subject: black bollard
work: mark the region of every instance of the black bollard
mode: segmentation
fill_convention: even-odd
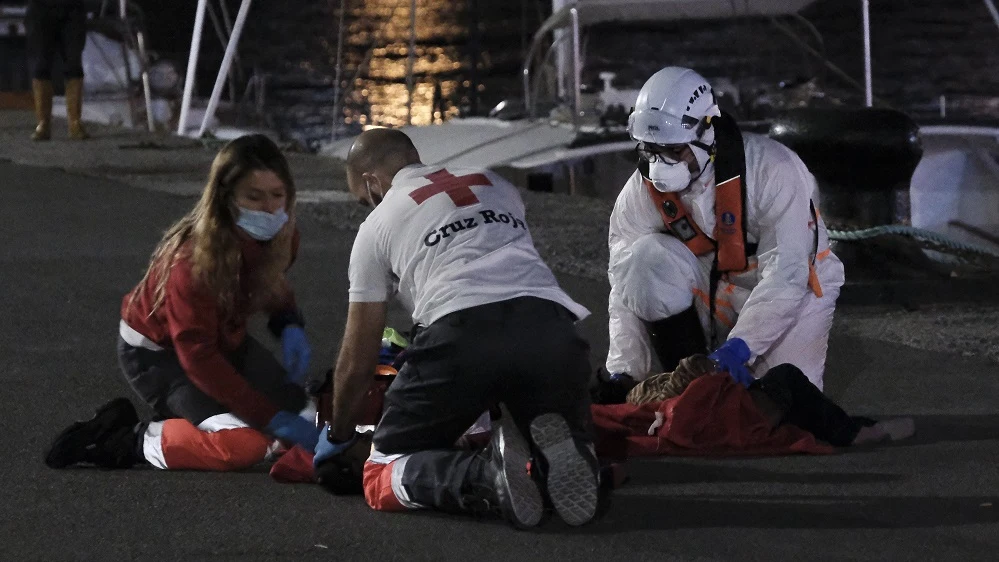
[[[805,108],[791,110],[780,115],[771,124],[769,136],[794,150],[801,158],[818,181],[821,195],[821,208],[826,224],[833,229],[856,229],[896,223],[907,224],[909,220],[908,191],[912,174],[922,155],[922,148],[917,125],[905,114],[894,110],[875,108]]]

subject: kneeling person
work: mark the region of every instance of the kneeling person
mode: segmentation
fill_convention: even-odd
[[[298,415],[307,405],[307,395],[299,383],[305,378],[310,351],[293,293],[285,275],[297,251],[299,235],[294,222],[295,189],[286,159],[272,141],[262,135],[248,135],[229,142],[215,158],[202,198],[191,211],[168,230],[157,247],[143,280],[123,299],[117,349],[120,367],[133,390],[154,410],[158,421],[140,423],[131,401],[119,397],[100,408],[92,420],[74,423],[56,437],[44,460],[53,469],[84,462],[108,468],[124,468],[147,462],[156,468],[227,471],[246,468],[266,459],[276,438],[312,449],[319,435],[314,423]],[[246,332],[248,319],[255,312],[269,312],[271,331],[282,340],[286,371],[270,352]]]
[[[367,502],[373,509],[390,511],[429,507],[451,512],[498,511],[517,527],[538,525],[544,510],[541,489],[526,468],[532,452],[526,434],[541,452],[534,465],[558,514],[574,526],[592,520],[597,504],[597,464],[592,445],[588,390],[589,373],[588,344],[576,332],[574,322],[589,312],[566,295],[536,251],[524,219],[524,206],[515,187],[490,172],[422,164],[416,148],[403,132],[377,128],[359,135],[348,155],[347,170],[350,191],[361,201],[376,207],[360,227],[351,254],[349,270],[349,305],[346,329],[335,372],[333,419],[316,451],[317,470],[356,446],[355,423],[378,356],[388,299],[395,293],[421,328],[405,353],[406,361],[386,395],[384,413],[373,435],[373,452],[364,467],[363,486]],[[502,402],[502,414],[485,449],[455,450],[454,443],[485,410]]]
[[[719,111],[710,83],[690,68],[667,67],[654,74],[643,86],[629,121],[629,133],[638,144],[638,168],[619,193],[609,224],[609,351],[605,369],[617,380],[643,380],[649,375],[653,351],[665,372],[674,369],[682,358],[714,349],[713,357],[746,384],[784,362],[796,365],[815,386],[822,388],[828,340],[838,295],[844,280],[843,265],[830,249],[826,228],[811,198],[817,193],[816,180],[792,150],[765,136],[741,133],[732,117]]]

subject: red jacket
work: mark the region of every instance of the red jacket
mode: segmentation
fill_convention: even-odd
[[[226,354],[236,350],[245,339],[250,304],[248,282],[254,269],[259,263],[265,246],[247,236],[241,236],[243,256],[239,288],[232,313],[221,319],[215,295],[194,279],[189,255],[190,243],[186,244],[169,272],[162,305],[150,316],[158,279],[153,273],[124,297],[121,309],[122,318],[130,327],[165,349],[172,349],[190,380],[200,390],[255,427],[263,428],[280,409],[247,382],[226,359]],[[293,294],[289,288],[285,301],[270,311],[273,316],[297,315]],[[296,229],[293,239],[293,261],[298,249],[299,234]],[[130,308],[129,303],[134,293],[135,299]]]

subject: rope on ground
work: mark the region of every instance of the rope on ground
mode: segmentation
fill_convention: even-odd
[[[857,230],[828,230],[828,235],[831,240],[852,242],[865,240],[886,235],[901,235],[928,242],[943,248],[956,251],[982,255],[999,259],[999,251],[977,245],[957,241],[935,232],[904,225],[885,225]]]

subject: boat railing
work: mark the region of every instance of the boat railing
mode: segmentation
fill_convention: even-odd
[[[117,12],[114,16],[110,15],[112,9],[111,0],[103,0],[97,13],[97,17],[117,21],[118,30],[122,38],[121,45],[124,75],[124,82],[132,123],[136,123],[138,112],[131,94],[131,87],[135,80],[133,76],[128,54],[130,50],[136,53],[139,63],[139,78],[142,84],[145,106],[147,126],[150,131],[155,130],[155,122],[152,104],[152,95],[149,71],[150,65],[150,60],[146,45],[146,34],[145,15],[141,7],[127,0],[117,0]]]
[[[569,68],[572,84],[572,99],[573,119],[576,123],[581,111],[581,68],[580,22],[578,8],[573,4],[564,7],[547,19],[534,35],[521,69],[524,91],[524,106],[528,118],[537,118],[539,80],[532,81],[532,69],[535,61],[545,48],[539,68],[549,64],[552,56],[563,57],[566,41],[571,49],[571,64]],[[557,65],[557,79],[561,87],[564,83],[565,77],[563,73],[564,65],[560,59]],[[554,40],[549,41],[548,33],[555,34]],[[559,87],[559,94],[564,93],[565,88]],[[565,27],[569,27],[569,33],[565,33]]]

